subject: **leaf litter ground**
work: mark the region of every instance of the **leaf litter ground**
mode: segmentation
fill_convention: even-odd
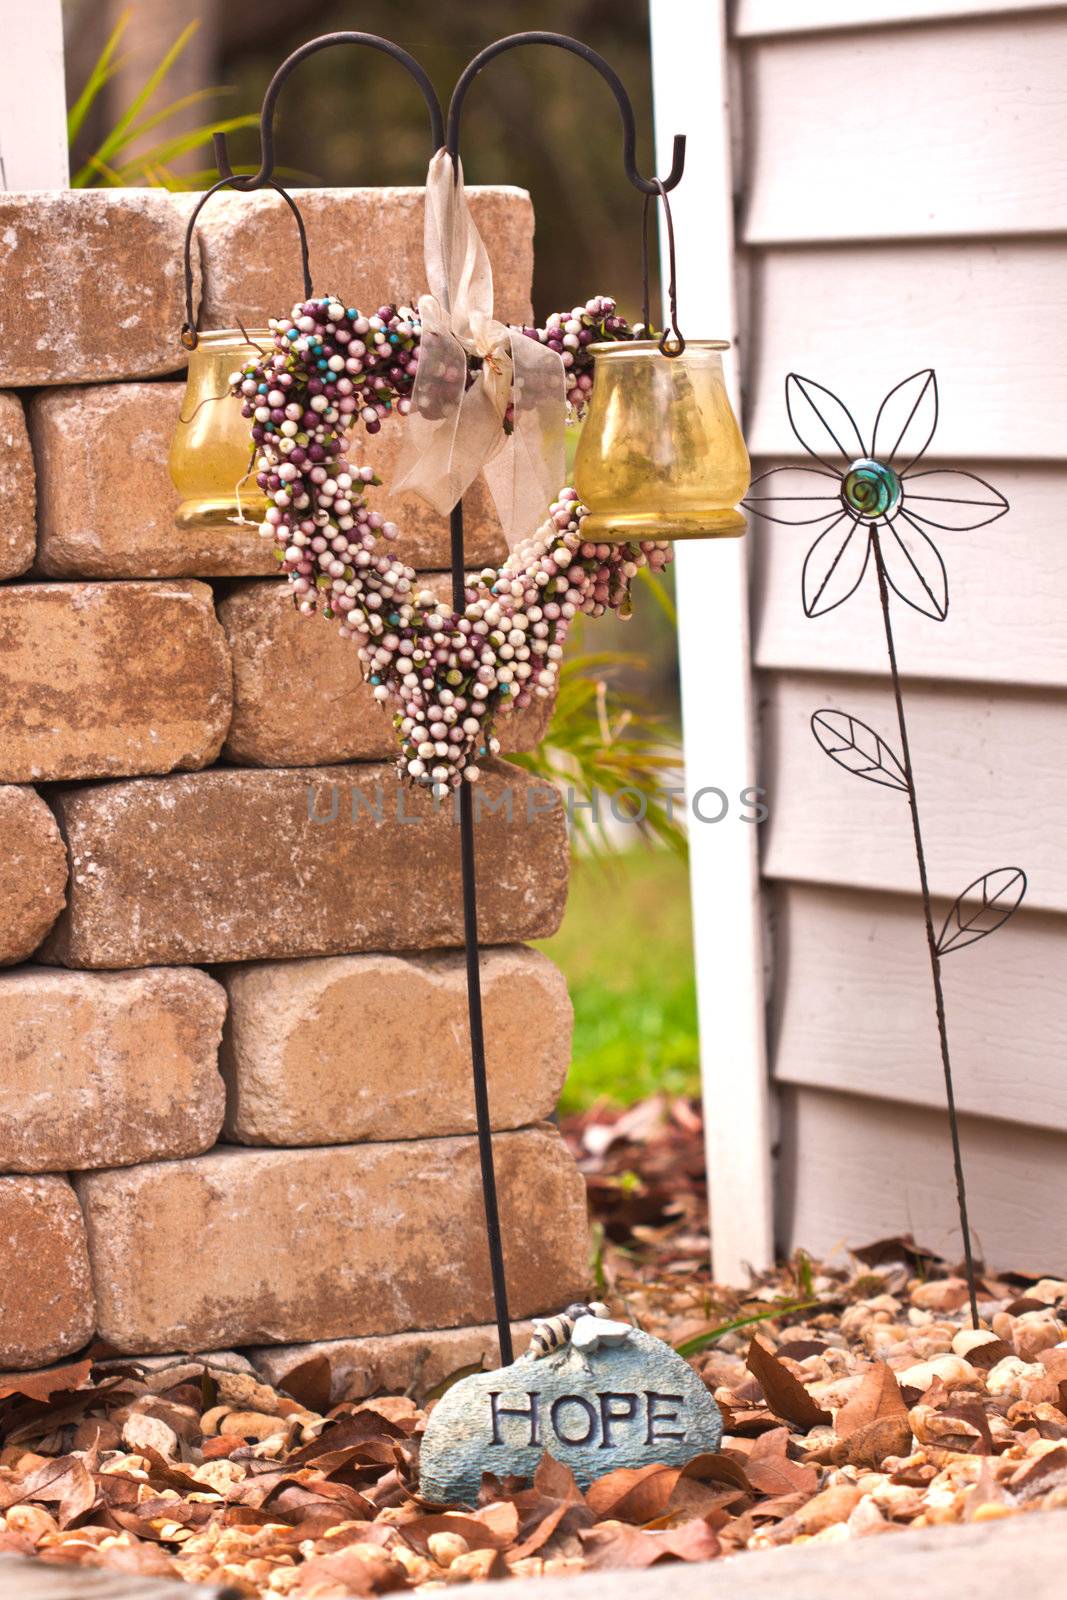
[[[486,1478],[477,1506],[442,1508],[418,1500],[418,1445],[431,1399],[386,1394],[328,1405],[331,1376],[326,1359],[311,1360],[276,1391],[235,1360],[225,1366],[190,1357],[166,1368],[89,1357],[43,1373],[0,1375],[0,1550],[71,1564],[224,1584],[246,1595],[291,1595],[307,1600],[438,1588],[467,1581],[710,1559],[785,1544],[846,1541],[932,1524],[986,1520],[1067,1505],[1067,1281],[1023,1271],[983,1277],[980,1331],[970,1330],[965,1284],[947,1264],[905,1235],[856,1250],[845,1268],[803,1257],[737,1290],[710,1280],[700,1115],[689,1101],[650,1100],[624,1112],[593,1109],[564,1128],[587,1179],[597,1234],[596,1277],[612,1308],[684,1351],[725,1412],[723,1449],[679,1467],[612,1471],[581,1493],[566,1467],[546,1457],[532,1484]]]

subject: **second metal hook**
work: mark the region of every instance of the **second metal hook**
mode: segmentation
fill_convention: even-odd
[[[675,242],[671,210],[665,187],[658,179],[654,179],[655,191],[645,194],[642,217],[643,317],[646,331],[651,328],[650,305],[649,215],[652,201],[657,192],[663,209],[666,226],[668,252],[668,283],[667,288],[669,328],[665,327],[659,339],[659,350],[665,357],[675,357],[682,354],[687,344],[678,325]]]
[[[494,42],[476,55],[464,70],[457,83],[449,105],[447,131],[447,149],[454,159],[459,157],[460,124],[464,102],[471,83],[491,60],[508,50],[530,44],[544,44],[565,50],[577,56],[596,70],[609,86],[618,106],[623,125],[623,161],[626,175],[631,184],[646,195],[666,192],[678,184],[684,172],[686,140],[684,135],[674,135],[671,170],[665,179],[645,179],[636,168],[636,124],[631,100],[620,78],[604,57],[583,42],[566,35],[552,32],[529,31],[511,35]]]

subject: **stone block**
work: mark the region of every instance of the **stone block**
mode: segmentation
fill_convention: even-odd
[[[449,1377],[477,1365],[490,1370],[499,1360],[496,1325],[484,1324],[480,1326],[434,1330],[280,1346],[254,1346],[248,1353],[260,1377],[273,1387],[285,1390],[290,1375],[310,1361],[325,1362],[330,1374],[330,1404],[361,1399],[377,1393],[411,1393],[420,1401]],[[529,1341],[533,1326],[529,1320],[511,1324],[514,1346],[521,1352]]]
[[[456,1326],[490,1320],[492,1307],[476,1140],[468,1137],[290,1151],[217,1150],[196,1158],[78,1176],[75,1181],[84,1210],[97,1289],[99,1334],[121,1351],[197,1350],[226,1345],[287,1343]],[[586,1288],[588,1244],[583,1180],[555,1130],[540,1128],[500,1134],[494,1141],[513,1315],[576,1298]]]
[[[35,479],[33,459],[22,401],[17,395],[0,393],[0,579],[7,579],[25,572],[33,562],[36,542],[35,521]]]
[[[404,957],[370,954],[325,959],[251,964],[221,970],[231,1004],[222,1055],[228,1100],[226,1137],[245,1143],[284,1146],[417,1138],[474,1131],[465,965],[459,953]],[[553,1113],[568,1067],[573,1016],[564,977],[546,957],[532,950],[505,948],[482,952],[481,976],[491,1115],[494,1128],[513,1128]]]
[[[194,582],[18,585],[0,587],[0,780],[17,783],[160,772],[204,766],[217,757],[230,721],[232,697],[230,658],[207,585]]]
[[[225,1095],[216,1060],[227,1001],[220,985],[199,970],[153,969],[127,973],[71,973],[30,967],[0,975],[0,1171],[29,1173],[117,1166],[202,1153],[214,1143],[221,1128]]]
[[[113,968],[448,947],[462,944],[459,832],[455,807],[400,784],[391,765],[360,764],[304,770],[228,770],[62,790],[53,798],[72,862],[71,900],[42,951],[42,960],[67,966]],[[480,935],[485,945],[549,936],[563,917],[568,871],[568,843],[560,795],[505,762],[487,763],[475,795]]]
[[[218,614],[229,644],[234,665],[234,710],[223,754],[234,763],[261,766],[317,765],[350,760],[396,757],[398,746],[390,709],[380,707],[364,679],[354,641],[340,639],[335,622],[299,614],[286,583],[250,581],[237,586],[219,605]],[[496,731],[506,752],[535,749],[547,729],[553,705],[552,699],[536,699],[528,708],[497,717]],[[426,586],[446,595],[450,589],[450,579],[435,573]]]
[[[167,468],[171,439],[184,395],[184,382],[92,385],[44,391],[33,398],[29,412],[38,472],[38,545],[34,573],[51,578],[135,578],[275,575],[278,570],[271,543],[258,537],[258,524],[238,525],[198,532],[175,529],[173,518],[178,500]],[[392,548],[417,569],[445,568],[450,560],[449,521],[412,494],[389,494],[403,425],[397,421],[372,437],[359,426],[351,433],[351,459],[373,466],[383,484],[368,491],[373,506],[398,523],[401,532]],[[465,547],[471,567],[498,564],[507,555],[502,533],[483,480],[479,479],[465,495]],[[28,552],[22,566],[3,571],[5,522],[0,519],[0,577],[24,570],[33,558],[33,514],[31,497],[27,522]],[[0,395],[0,441],[6,438],[4,406],[22,407],[15,397]],[[5,490],[0,488],[0,516]]]
[[[149,578],[268,574],[277,570],[277,564],[254,524],[200,532],[176,530],[173,519],[178,500],[168,469],[170,444],[184,393],[184,383],[127,383],[42,391],[31,401],[30,416],[38,472],[39,528],[35,573],[51,578]]]
[[[157,189],[87,189],[0,193],[0,387],[36,386],[145,377],[183,370],[188,357],[178,338],[184,317],[183,244],[189,201]]]
[[[0,858],[0,966],[8,966],[29,956],[43,939],[64,906],[68,871],[66,848],[51,810],[32,789],[6,785],[0,787],[0,835],[5,843]]]
[[[69,1182],[60,1176],[0,1177],[0,1239],[3,1243],[3,1269],[0,1273],[0,1368],[23,1370],[43,1366],[83,1346],[93,1334],[94,1303],[83,1216]]]
[[[314,292],[335,293],[369,314],[386,302],[414,304],[428,288],[423,257],[424,188],[420,187],[310,188],[293,193],[307,229]],[[269,317],[285,315],[303,292],[296,225],[281,197],[267,189],[248,195],[222,190],[205,208],[198,223],[204,286],[200,322],[206,328],[265,326]],[[515,187],[493,186],[468,189],[471,213],[484,238],[493,271],[496,316],[503,322],[529,321],[533,255],[533,209],[528,195]]]

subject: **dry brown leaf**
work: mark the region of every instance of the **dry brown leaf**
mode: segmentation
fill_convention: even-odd
[[[910,1449],[912,1433],[907,1406],[894,1373],[885,1363],[877,1363],[868,1372],[859,1388],[837,1414],[834,1425],[839,1440],[828,1453],[832,1464],[879,1467],[888,1456],[905,1456]]]
[[[831,1422],[831,1414],[817,1404],[804,1386],[766,1346],[754,1337],[749,1346],[746,1364],[759,1383],[770,1407],[776,1415],[805,1429]]]
[[[985,1412],[980,1404],[975,1401],[949,1405],[941,1408],[939,1415],[944,1419],[956,1419],[966,1426],[956,1435],[944,1434],[939,1441],[943,1448],[952,1448],[975,1455],[994,1455],[994,1443]]]
[[[407,1587],[407,1572],[398,1560],[380,1547],[368,1544],[355,1544],[337,1552],[313,1558],[300,1567],[300,1576],[289,1594],[323,1596],[331,1594],[365,1596]]]
[[[329,1409],[332,1385],[332,1371],[329,1360],[325,1355],[319,1354],[293,1367],[285,1376],[284,1385],[285,1391],[312,1412],[322,1415]]]
[[[675,1528],[659,1530],[643,1530],[622,1522],[605,1522],[580,1534],[586,1566],[592,1570],[616,1568],[645,1568],[661,1560],[704,1561],[712,1559],[722,1552],[716,1533],[703,1520],[694,1520]]]
[[[790,1438],[788,1430],[784,1427],[760,1436],[754,1443],[743,1463],[745,1473],[750,1486],[759,1493],[771,1497],[800,1493],[810,1496],[818,1487],[818,1472],[814,1467],[791,1460],[787,1454]]]
[[[943,1267],[943,1259],[935,1253],[917,1245],[910,1232],[876,1241],[866,1246],[854,1249],[850,1252],[865,1265],[871,1268],[902,1261],[908,1263],[916,1272],[927,1272],[931,1268]]]
[[[182,1575],[174,1564],[156,1544],[135,1540],[127,1545],[114,1544],[104,1549],[93,1549],[85,1564],[130,1574],[166,1578],[176,1578]]]
[[[77,1518],[85,1514],[96,1503],[97,1495],[96,1484],[86,1463],[91,1457],[74,1454],[53,1459],[37,1470],[22,1484],[20,1498],[30,1502],[57,1503],[56,1520],[61,1528],[66,1528]]]
[[[1057,1446],[1023,1465],[1008,1480],[1011,1491],[1022,1501],[1028,1501],[1053,1489],[1067,1484],[1067,1446]]]
[[[0,1374],[0,1400],[16,1394],[45,1403],[53,1395],[80,1388],[88,1379],[92,1363],[88,1358],[77,1362],[31,1372]]]
[[[990,1339],[967,1350],[966,1359],[974,1368],[987,1371],[1000,1361],[1014,1353],[1011,1347],[1002,1339]]]
[[[734,1487],[743,1492],[748,1492],[751,1486],[743,1466],[736,1458],[720,1453],[703,1453],[691,1459],[682,1471],[684,1478],[714,1483],[727,1487]]]
[[[639,1468],[620,1468],[595,1481],[585,1492],[586,1502],[598,1520],[623,1520],[638,1524],[645,1524],[663,1515],[682,1472],[682,1467],[652,1464]]]
[[[543,1551],[550,1541],[567,1531],[573,1533],[581,1526],[588,1526],[594,1519],[570,1470],[546,1453],[539,1464],[531,1488],[516,1490],[511,1497],[520,1516],[519,1541],[506,1555],[509,1565]]]
[[[515,1505],[500,1504],[492,1508],[492,1514],[475,1516],[453,1513],[431,1514],[418,1517],[401,1525],[398,1532],[404,1541],[420,1554],[427,1555],[431,1553],[428,1541],[435,1533],[454,1533],[465,1539],[469,1549],[506,1549],[515,1539],[519,1525],[519,1516]]]

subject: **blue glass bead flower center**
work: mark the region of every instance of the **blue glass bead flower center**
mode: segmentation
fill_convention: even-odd
[[[889,519],[897,512],[902,501],[903,493],[901,480],[893,469],[874,459],[862,458],[852,463],[843,480],[841,494],[846,508],[863,520]]]

